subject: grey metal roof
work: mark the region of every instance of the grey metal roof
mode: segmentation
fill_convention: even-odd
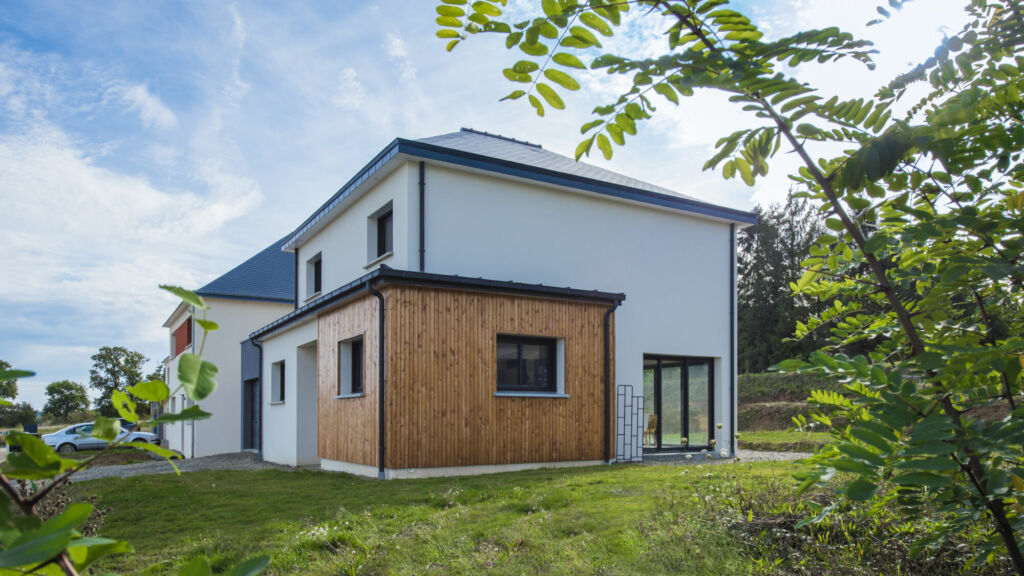
[[[540,145],[466,128],[459,131],[420,139],[416,141],[530,166],[641,190],[693,199],[693,197],[631,177],[546,150]]]
[[[287,236],[264,249],[241,264],[196,291],[200,296],[281,302],[294,302],[295,294],[295,257],[293,253],[282,252],[282,248]]]

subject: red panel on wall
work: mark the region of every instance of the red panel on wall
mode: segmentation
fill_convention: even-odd
[[[174,355],[177,356],[187,349],[192,344],[192,321],[191,318],[182,323],[174,333],[174,338],[175,348]]]

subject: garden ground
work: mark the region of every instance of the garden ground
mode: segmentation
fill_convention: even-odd
[[[861,522],[849,515],[821,528],[795,529],[794,524],[807,513],[806,501],[795,496],[792,475],[798,463],[738,463],[715,465],[647,466],[618,465],[571,469],[554,469],[470,477],[379,482],[338,474],[303,470],[217,471],[110,479],[78,483],[72,488],[84,495],[97,494],[99,505],[108,509],[101,534],[131,541],[137,553],[107,562],[104,568],[124,573],[169,574],[193,556],[206,555],[219,571],[250,555],[270,554],[273,558],[268,574],[648,574],[856,574],[861,573],[944,574],[964,563],[955,553],[936,553],[910,561],[903,537],[909,528],[893,518]],[[827,491],[813,497],[827,500]]]

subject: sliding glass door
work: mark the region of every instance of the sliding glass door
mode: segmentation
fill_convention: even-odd
[[[709,358],[697,358],[644,355],[644,389],[646,426],[644,436],[644,448],[655,450],[672,450],[709,448],[712,435],[711,423],[713,412],[713,360]]]

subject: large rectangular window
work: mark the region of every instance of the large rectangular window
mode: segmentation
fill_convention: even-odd
[[[547,338],[500,335],[497,338],[497,391],[538,392],[548,392],[553,393],[557,391],[557,374],[556,370],[557,342],[555,338]]]
[[[271,403],[283,403],[285,400],[285,360],[274,362],[271,366]]]
[[[338,396],[356,395],[362,394],[364,389],[363,383],[364,379],[363,363],[363,337],[359,337],[344,341],[338,342],[338,385],[337,392]]]
[[[393,213],[389,211],[377,217],[377,257],[380,257],[393,251]]]

